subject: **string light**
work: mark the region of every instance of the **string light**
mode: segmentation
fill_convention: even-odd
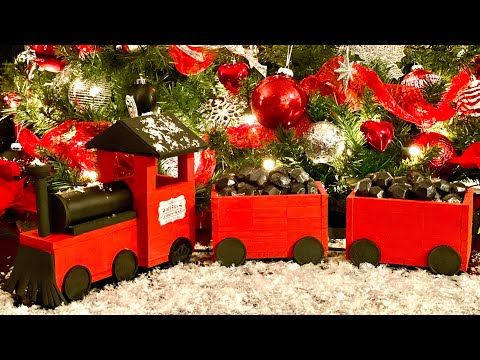
[[[276,161],[273,159],[272,159],[266,158],[268,159],[264,159],[262,165],[265,170],[270,171],[274,170],[276,166]]]
[[[82,173],[82,177],[91,181],[94,182],[98,179],[98,173],[96,171],[84,170]]]
[[[418,158],[422,153],[422,149],[419,146],[415,145],[411,145],[408,149],[409,155],[414,158]]]
[[[96,97],[102,90],[101,88],[95,85],[95,86],[92,87],[89,91],[89,95],[93,97]]]

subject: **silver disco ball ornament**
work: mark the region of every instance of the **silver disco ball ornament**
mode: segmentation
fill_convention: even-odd
[[[112,94],[110,84],[105,80],[95,80],[97,81],[84,80],[81,78],[77,78],[69,85],[68,97],[71,104],[75,106],[77,110],[88,109],[98,110],[100,107],[108,105],[112,101],[111,98]]]
[[[332,123],[326,121],[322,121],[313,124],[305,136],[309,143],[306,149],[305,149],[308,159],[315,164],[329,164],[333,159],[342,154],[345,149],[345,140],[341,129]]]

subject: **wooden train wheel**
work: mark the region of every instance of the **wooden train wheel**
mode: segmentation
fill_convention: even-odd
[[[183,238],[178,238],[172,245],[170,251],[169,257],[169,261],[172,265],[176,265],[181,262],[183,263],[187,263],[191,257],[192,251],[192,247],[190,243],[187,239]]]
[[[246,259],[246,249],[243,243],[239,239],[233,238],[226,238],[220,242],[217,246],[215,250],[215,255],[220,264],[227,266],[235,265],[236,266],[242,265]]]
[[[82,266],[73,266],[67,273],[65,277],[63,286],[65,295],[69,300],[74,301],[82,299],[89,291],[91,286],[91,275],[89,271],[86,267]]]
[[[320,241],[313,237],[304,237],[297,242],[294,247],[293,254],[294,259],[297,263],[301,265],[309,263],[316,264],[320,263],[324,256],[324,249]]]
[[[118,281],[130,280],[134,278],[137,272],[138,268],[138,261],[136,256],[134,252],[130,250],[121,250],[116,256],[113,262],[112,271],[113,277]]]
[[[459,254],[451,247],[446,245],[442,245],[435,248],[431,251],[428,257],[428,264],[431,271],[435,274],[441,274],[450,276],[456,274],[460,270],[461,262],[461,258]]]
[[[366,239],[362,239],[354,242],[351,246],[349,250],[349,256],[350,260],[354,265],[358,266],[362,263],[369,263],[375,266],[379,265],[380,259],[380,251],[374,242],[370,240]]]

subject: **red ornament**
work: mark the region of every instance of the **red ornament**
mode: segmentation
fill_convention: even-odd
[[[312,123],[312,121],[306,112],[305,114],[296,126],[292,129],[297,137],[302,137],[306,132],[310,130]]]
[[[402,85],[413,87],[419,89],[424,89],[427,85],[436,83],[440,78],[440,77],[432,72],[433,71],[426,70],[420,65],[414,65],[411,72],[405,75],[401,82]]]
[[[195,181],[196,187],[203,186],[207,184],[211,179],[213,175],[216,165],[216,154],[215,150],[211,149],[206,149],[197,154],[199,155],[195,154]]]
[[[254,149],[259,148],[272,142],[273,141],[277,140],[274,130],[265,127],[259,124],[243,124],[241,125],[227,128],[227,133],[230,143],[234,146],[238,148],[245,149]]]
[[[256,87],[253,92],[251,100],[251,108],[259,123],[268,128],[275,129],[281,125],[285,128],[295,127],[302,119],[306,112],[308,97],[306,94],[295,80],[284,75],[274,75],[262,80]]]
[[[53,57],[37,57],[34,61],[36,62],[40,69],[42,69],[51,72],[57,73],[63,71],[64,68],[66,64],[66,60]]]
[[[55,56],[55,50],[56,46],[54,45],[30,45],[30,48],[36,52],[34,53],[38,56]]]
[[[378,151],[383,152],[389,145],[393,141],[394,131],[394,127],[390,122],[386,121],[365,121],[360,128],[368,142],[372,147]]]
[[[473,80],[469,85],[469,86],[460,93],[456,101],[456,105],[457,113],[462,116],[467,116],[480,117],[480,80]]]
[[[220,65],[217,71],[217,73],[219,80],[228,90],[234,94],[238,94],[242,81],[247,78],[250,72],[249,67],[246,63],[240,62],[242,63],[226,64]]]
[[[474,142],[467,147],[463,152],[461,156],[455,157],[450,160],[451,163],[459,165],[464,168],[476,168],[480,169],[480,142]]]
[[[439,147],[439,154],[430,160],[430,166],[434,169],[438,169],[442,167],[452,158],[456,155],[456,151],[451,142],[448,138],[438,133],[432,132],[424,132],[415,137],[411,145],[416,145],[421,149],[425,151],[429,148],[435,147]]]
[[[173,45],[169,47],[169,53],[174,62],[175,67],[181,74],[189,76],[199,74],[205,70],[213,63],[217,56],[217,51],[212,50],[197,46],[181,46]]]

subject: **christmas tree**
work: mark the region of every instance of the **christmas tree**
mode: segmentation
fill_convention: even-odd
[[[21,166],[35,158],[47,159],[54,164],[56,171],[49,181],[49,191],[53,192],[97,180],[95,151],[85,149],[85,143],[118,119],[156,112],[172,114],[208,142],[209,148],[196,156],[197,193],[209,194],[210,185],[225,171],[236,171],[247,166],[261,166],[266,162],[275,165],[301,166],[315,179],[324,182],[331,199],[331,211],[341,212],[344,199],[360,179],[380,170],[386,170],[394,176],[402,176],[414,171],[452,181],[477,182],[480,178],[480,80],[480,46],[446,45],[424,46],[258,45],[250,46],[122,45],[30,45],[11,62],[3,65],[0,87],[2,102],[1,138],[3,166],[16,162]],[[0,214],[17,203],[26,189],[23,185],[15,196],[0,204]],[[171,175],[176,173],[175,158],[161,161],[159,170]],[[119,157],[115,166],[119,174],[129,173],[129,157]]]

